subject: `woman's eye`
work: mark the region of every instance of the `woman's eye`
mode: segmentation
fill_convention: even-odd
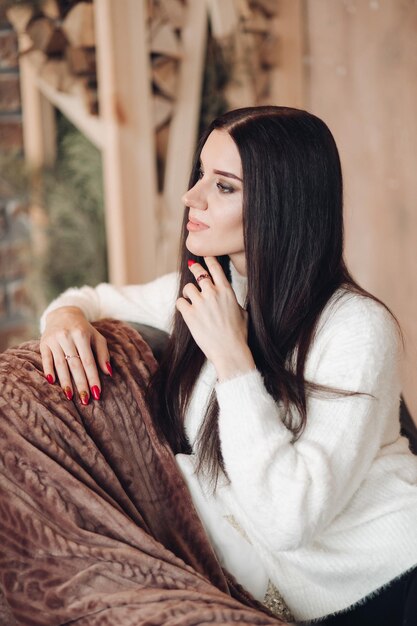
[[[232,186],[221,184],[223,183],[217,183],[217,186],[220,192],[223,193],[232,193],[234,192],[234,188]]]

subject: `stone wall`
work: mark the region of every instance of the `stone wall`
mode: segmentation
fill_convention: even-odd
[[[26,336],[30,315],[30,309],[28,305],[26,282],[29,253],[29,224],[26,202],[16,185],[19,176],[18,171],[23,172],[23,151],[22,118],[20,98],[18,56],[16,35],[6,18],[4,8],[0,8],[0,155],[2,165],[0,175],[0,351]]]

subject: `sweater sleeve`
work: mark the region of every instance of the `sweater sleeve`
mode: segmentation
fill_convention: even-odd
[[[105,283],[100,284],[94,288],[87,286],[79,288],[70,288],[49,304],[40,319],[40,328],[43,333],[47,314],[52,311],[63,306],[75,306],[81,309],[89,321],[95,321],[108,317],[126,321],[148,324],[160,329],[170,332],[174,313],[178,287],[178,273],[171,273],[143,285],[133,285],[118,287]]]
[[[391,316],[382,306],[371,300],[356,296],[339,305],[317,334],[306,367],[306,380],[345,390],[358,391],[363,395],[350,396],[310,393],[307,399],[307,426],[297,441],[283,423],[283,409],[266,391],[261,374],[257,370],[217,384],[216,389],[219,406],[219,428],[222,452],[230,484],[227,490],[232,499],[234,512],[252,540],[268,550],[292,550],[311,542],[341,511],[364,479],[380,447],[385,431],[389,431],[391,418],[398,412],[400,344],[399,333]]]

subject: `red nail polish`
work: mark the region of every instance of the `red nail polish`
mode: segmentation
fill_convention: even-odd
[[[64,392],[68,400],[72,400],[73,396],[73,393],[70,387],[68,386],[67,385],[64,389]]]
[[[87,405],[89,401],[89,395],[86,391],[80,393],[80,395],[81,401],[83,405]]]
[[[194,263],[195,265],[196,261],[192,259],[189,259],[188,262],[188,267],[191,267]]]
[[[112,375],[113,377],[113,372],[112,367],[110,363],[111,362],[106,362],[106,366],[108,371],[111,377]]]
[[[54,382],[54,379],[52,375],[51,374],[47,374],[49,375],[46,375],[46,380],[51,384],[55,383]]]
[[[95,385],[91,388],[91,390],[92,394],[95,399],[98,400],[100,399],[100,396],[101,392],[99,387]]]

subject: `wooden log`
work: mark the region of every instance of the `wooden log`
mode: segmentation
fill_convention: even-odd
[[[75,78],[70,70],[67,62],[63,59],[47,59],[44,65],[40,68],[39,75],[42,80],[58,91],[70,92],[75,82]]]
[[[278,11],[278,0],[252,0],[252,5],[259,9],[269,17],[275,16]]]
[[[166,18],[174,29],[180,30],[184,27],[186,13],[185,6],[181,0],[160,0],[161,9]]]
[[[273,33],[267,33],[263,38],[259,50],[259,57],[260,63],[262,67],[267,68],[275,67],[279,62],[281,43],[279,36]]]
[[[65,53],[65,57],[67,60],[71,70],[75,75],[96,74],[96,52],[95,48],[84,48],[71,46],[67,46]]]
[[[181,48],[179,40],[170,24],[158,22],[152,25],[150,31],[150,51],[154,54],[158,54],[178,59],[182,57]]]
[[[42,17],[31,20],[26,31],[33,43],[34,48],[40,50],[46,54],[49,55],[61,54],[65,49],[67,42],[66,38],[61,28],[56,26],[53,21],[46,17]]]
[[[170,128],[170,120],[167,123],[157,129],[155,136],[155,140],[157,171],[157,175],[158,191],[162,192],[163,190],[165,173],[167,156]],[[159,217],[162,222],[163,216],[162,212]],[[160,209],[162,205],[158,205]]]
[[[254,106],[256,103],[256,97],[253,82],[253,65],[259,66],[253,59],[253,34],[237,32],[232,43],[232,51],[233,65],[231,75],[225,89],[225,97],[230,108],[237,108],[247,106]]]
[[[24,33],[30,21],[35,15],[35,9],[33,5],[27,4],[17,4],[19,5],[14,5],[8,8],[6,12],[7,18],[14,28],[18,34]]]
[[[62,18],[62,14],[58,0],[41,0],[40,7],[44,15],[52,20],[56,20]]]
[[[175,98],[178,80],[178,64],[176,60],[172,59],[167,59],[163,57],[154,58],[152,65],[152,79],[155,86],[161,94],[170,98]]]
[[[249,5],[248,0],[236,0],[236,4],[241,20],[249,20],[251,17],[252,13]]]
[[[257,104],[259,104],[268,98],[270,90],[270,73],[268,70],[264,70],[260,69],[254,77],[254,86],[256,101]]]
[[[62,27],[71,45],[75,47],[95,47],[94,17],[94,5],[86,2],[78,2],[68,13],[62,24]]]
[[[170,101],[165,98],[158,95],[153,95],[152,100],[153,123],[156,131],[158,129],[168,122],[172,115],[173,111],[173,105]]]
[[[268,33],[269,29],[269,22],[267,17],[258,11],[252,11],[250,17],[245,19],[243,23],[242,31],[249,33]]]
[[[51,19],[56,20],[63,19],[67,14],[80,0],[40,0],[40,8],[43,14]]]
[[[31,48],[20,54],[20,60],[27,59],[30,65],[34,70],[39,71],[41,67],[45,64],[47,59],[47,55],[41,51]]]
[[[162,8],[159,2],[155,2],[155,0],[146,0],[145,6],[146,14],[146,20],[149,24],[154,23],[158,21],[163,21],[164,17]]]
[[[164,165],[166,160],[169,138],[170,126],[169,122],[157,128],[155,136],[157,156],[160,162]]]
[[[97,116],[99,111],[98,88],[97,81],[94,76],[89,78],[83,77],[76,77],[70,91],[70,93],[76,97],[82,104],[83,109],[91,115]]]
[[[244,56],[242,60],[247,74],[251,82],[253,83],[260,68],[260,43],[264,36],[260,33],[243,32],[238,35],[241,43]]]
[[[98,90],[97,79],[90,79],[83,79],[79,84],[79,88],[82,101],[84,105],[88,112],[92,115],[99,115],[99,107]]]

